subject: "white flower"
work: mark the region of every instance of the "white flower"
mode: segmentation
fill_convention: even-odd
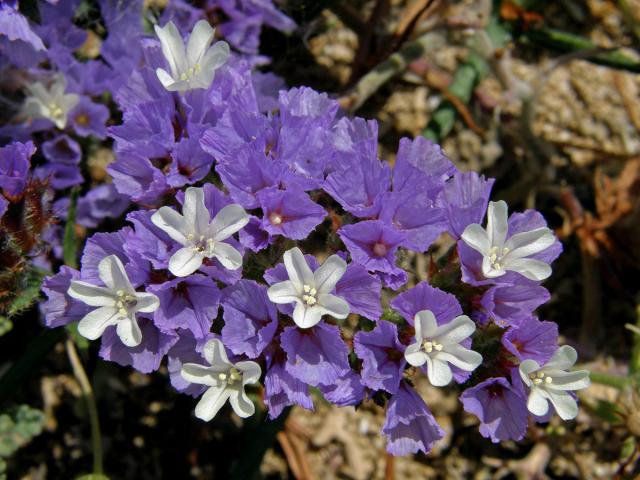
[[[96,286],[82,281],[72,281],[68,290],[70,296],[90,306],[99,307],[85,315],[78,324],[78,332],[83,336],[91,340],[99,338],[109,326],[116,325],[116,332],[123,343],[129,347],[134,347],[140,344],[142,340],[142,334],[136,320],[136,312],[152,313],[159,307],[159,299],[155,294],[137,292],[132,286],[122,263],[116,255],[109,255],[101,260],[98,266],[99,277],[107,287]]]
[[[530,390],[527,405],[529,411],[535,415],[540,416],[546,415],[549,409],[549,401],[553,405],[559,416],[564,420],[574,419],[578,413],[578,406],[574,397],[567,392],[585,388],[590,385],[589,372],[585,370],[575,371],[565,371],[574,365],[577,359],[576,349],[566,345],[559,348],[548,362],[542,367],[535,361],[531,359],[524,360],[519,367],[520,376],[525,384]]]
[[[256,362],[250,361],[244,361],[233,364],[229,361],[222,342],[218,339],[212,339],[205,345],[203,354],[210,366],[188,363],[182,364],[181,375],[187,382],[209,386],[195,408],[195,415],[205,421],[211,420],[225,403],[228,399],[235,413],[243,418],[253,415],[255,411],[255,407],[244,391],[244,387],[248,384],[253,384],[257,382],[261,374],[260,366]]]
[[[249,216],[239,204],[230,204],[221,209],[212,220],[204,202],[204,192],[202,188],[191,187],[186,190],[183,207],[183,215],[169,207],[161,207],[151,218],[153,223],[168,234],[172,239],[184,246],[172,255],[169,261],[169,271],[179,277],[188,276],[200,268],[204,259],[215,257],[226,269],[235,270],[242,266],[242,256],[236,248],[223,241],[242,229],[249,221]]]
[[[486,278],[494,278],[504,275],[508,269],[517,272],[529,279],[539,281],[548,278],[551,274],[551,267],[545,262],[527,257],[543,251],[552,245],[556,240],[551,230],[545,227],[515,234],[507,239],[508,231],[508,221],[507,204],[503,201],[489,203],[487,215],[487,227],[485,231],[479,224],[468,225],[464,231],[461,238],[468,245],[483,255],[482,271]]]
[[[26,98],[23,107],[23,113],[32,118],[43,119],[47,119],[51,121],[60,129],[65,128],[67,121],[68,113],[79,103],[79,96],[76,94],[65,94],[67,84],[66,79],[62,74],[55,75],[49,89],[42,82],[36,82],[26,85],[26,89],[29,95]]]
[[[205,89],[209,87],[214,79],[215,71],[225,64],[229,57],[230,53],[229,45],[223,41],[216,42],[213,46],[209,47],[214,37],[214,30],[206,20],[200,20],[196,24],[189,38],[186,49],[182,38],[174,23],[170,22],[163,27],[155,26],[155,31],[160,41],[163,54],[170,68],[171,74],[160,68],[156,68],[156,75],[165,88],[169,91],[185,91],[193,89]]]
[[[455,318],[449,323],[439,326],[432,311],[428,310],[422,310],[416,314],[414,321],[416,342],[408,346],[405,352],[405,358],[410,365],[418,367],[427,364],[427,375],[431,383],[435,386],[444,386],[451,382],[452,373],[449,363],[465,371],[472,371],[478,367],[482,361],[482,355],[459,344],[475,332],[475,324],[469,317],[462,315]]]
[[[344,275],[347,265],[345,261],[337,255],[332,255],[313,273],[309,267],[300,249],[296,247],[284,253],[284,264],[290,280],[274,284],[268,290],[268,297],[273,303],[280,304],[297,303],[292,316],[294,321],[300,328],[310,328],[317,324],[326,313],[338,319],[345,319],[349,313],[349,304],[343,299],[331,294],[340,278]]]

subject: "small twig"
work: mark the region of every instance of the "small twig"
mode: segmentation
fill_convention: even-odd
[[[386,454],[385,471],[385,480],[394,480],[395,478],[395,473],[394,469],[395,461],[395,456],[387,452]]]
[[[363,33],[359,37],[359,44],[357,49],[352,67],[350,82],[352,85],[360,75],[364,67],[366,67],[367,60],[370,56],[371,52],[371,44],[379,23],[384,16],[384,12],[388,10],[389,4],[389,0],[377,0],[370,17],[367,23],[367,27]]]
[[[92,387],[77,352],[74,344],[71,339],[67,339],[65,345],[68,357],[71,364],[74,375],[79,384],[86,403],[89,415],[91,431],[91,438],[93,458],[93,473],[99,475],[103,475],[103,458],[101,434],[97,407]]]
[[[441,0],[414,0],[412,3],[405,7],[397,26],[393,36],[393,41],[382,57],[385,58],[400,47],[409,37],[416,26],[421,19],[431,14],[441,8],[444,4]]]
[[[447,90],[443,90],[442,93],[443,97],[451,103],[458,113],[463,120],[467,127],[475,133],[479,135],[484,135],[484,130],[476,123],[464,102],[456,96],[452,94]]]
[[[335,2],[330,8],[346,26],[352,30],[358,35],[363,35],[367,28],[367,24],[361,20],[360,15],[353,7],[347,4],[347,2]]]

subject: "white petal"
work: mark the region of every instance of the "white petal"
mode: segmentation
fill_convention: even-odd
[[[569,372],[559,371],[548,371],[545,367],[545,371],[553,378],[553,383],[545,386],[549,390],[573,390],[571,391],[587,388],[590,384],[589,372],[586,370],[582,370]]]
[[[462,315],[455,318],[448,323],[438,327],[437,332],[433,338],[443,345],[449,345],[458,344],[473,334],[476,328],[476,324],[466,315]]]
[[[544,370],[565,370],[571,367],[576,363],[577,359],[577,354],[576,350],[572,347],[568,345],[564,345],[559,347],[548,362],[544,366]]]
[[[249,221],[249,217],[245,210],[239,204],[230,204],[221,209],[216,215],[212,221],[209,230],[210,234],[214,241],[221,241],[228,238],[246,226]]]
[[[71,297],[84,303],[90,306],[94,306],[98,307],[103,306],[111,306],[115,305],[114,293],[108,288],[97,286],[81,281],[71,281],[70,286],[67,292]]]
[[[543,395],[540,389],[536,388],[532,388],[529,395],[527,403],[527,407],[530,412],[535,415],[539,416],[543,416],[548,413],[549,407],[547,399]]]
[[[203,355],[208,362],[213,366],[220,366],[226,369],[233,367],[229,361],[223,343],[218,339],[212,339],[206,343],[203,351]]]
[[[442,351],[435,354],[434,357],[441,360],[446,361],[465,371],[474,371],[482,362],[482,355],[475,351],[466,348],[460,345],[449,345]]]
[[[261,375],[261,370],[260,365],[253,361],[240,361],[234,366],[243,372],[243,386],[249,384],[255,384],[259,379]]]
[[[528,359],[521,362],[519,366],[519,370],[520,376],[523,381],[527,386],[531,386],[531,380],[528,375],[540,369],[539,365],[536,361],[531,359]]]
[[[347,267],[347,263],[342,258],[337,255],[331,255],[314,273],[315,283],[315,287],[319,293],[331,293],[340,279],[345,274]]]
[[[507,204],[503,201],[499,201],[497,202],[489,202],[487,217],[487,231],[490,245],[500,247],[504,244],[508,231],[508,209]]]
[[[452,373],[448,363],[433,357],[428,357],[427,362],[427,375],[432,385],[437,386],[444,386],[450,383],[452,379]]]
[[[422,366],[427,362],[428,356],[421,348],[421,343],[416,342],[408,346],[405,351],[405,358],[408,363],[413,366],[418,367]]]
[[[242,266],[243,260],[242,254],[234,247],[224,242],[216,242],[214,245],[213,255],[223,266],[225,268],[229,270],[237,270]]]
[[[98,265],[99,277],[107,286],[116,291],[121,289],[129,293],[136,291],[131,284],[121,260],[115,255],[109,255],[101,260]]]
[[[230,396],[229,400],[232,407],[235,413],[242,418],[246,418],[253,415],[255,412],[255,406],[250,400],[247,396],[243,389],[233,390]]]
[[[214,36],[214,30],[208,22],[204,20],[200,20],[195,25],[188,40],[187,49],[187,58],[190,66],[194,66],[201,61]]]
[[[315,280],[314,276],[306,261],[303,254],[299,248],[295,247],[289,250],[284,253],[283,258],[284,262],[289,278],[296,286],[301,285],[307,285],[314,286],[313,283]]]
[[[142,340],[142,333],[133,314],[131,316],[124,318],[121,317],[117,324],[117,334],[125,346],[134,347],[140,344]]]
[[[482,260],[482,271],[484,276],[488,278],[496,278],[506,274],[506,272],[503,267],[503,269],[495,269],[492,264],[489,256],[484,256]]]
[[[212,419],[224,405],[233,391],[229,389],[224,386],[212,386],[205,392],[195,408],[195,416],[204,421],[208,421]]]
[[[136,299],[137,303],[136,306],[136,310],[141,312],[148,313],[154,312],[158,308],[160,304],[159,299],[156,295],[149,293],[136,293]]]
[[[151,216],[152,223],[169,235],[172,239],[182,245],[187,245],[187,236],[189,233],[193,233],[191,229],[187,228],[184,217],[172,208],[166,206],[161,208]]]
[[[550,229],[544,227],[532,231],[519,233],[512,236],[506,241],[504,246],[510,250],[507,256],[509,258],[520,258],[530,256],[543,251],[551,246],[556,240]]]
[[[321,320],[322,314],[322,309],[316,306],[309,307],[304,304],[300,303],[296,305],[293,314],[293,319],[297,326],[304,329],[313,327]]]
[[[215,386],[220,383],[217,374],[220,373],[209,367],[193,363],[184,363],[181,368],[180,374],[183,379],[191,383],[211,386]]]
[[[466,227],[461,236],[461,239],[470,247],[482,254],[487,253],[491,247],[487,232],[478,224],[471,224]]]
[[[522,258],[514,260],[508,259],[505,265],[506,269],[514,271],[522,275],[531,280],[537,281],[541,281],[547,278],[551,275],[552,271],[551,267],[547,264],[538,260],[527,258]]]
[[[230,47],[225,41],[217,41],[207,52],[201,62],[201,72],[205,72],[213,78],[215,71],[225,64],[228,60],[230,56]]]
[[[554,390],[546,390],[549,400],[550,400],[561,419],[566,420],[570,420],[576,417],[578,413],[578,406],[576,400],[568,393],[564,391]]]
[[[171,75],[163,69],[157,67],[156,71],[156,75],[159,80],[164,87],[168,90],[175,82],[175,81]]]
[[[210,214],[204,202],[204,192],[202,188],[190,187],[186,191],[182,211],[186,225],[191,227],[193,232],[199,237],[203,235],[207,237],[210,218]]]
[[[172,77],[179,78],[180,74],[186,70],[186,54],[184,44],[181,36],[174,23],[169,21],[164,28],[155,25],[155,31],[161,43],[163,55],[169,64],[171,71]]]
[[[169,271],[174,275],[178,277],[185,277],[193,273],[201,267],[204,256],[197,252],[191,247],[183,247],[173,254],[169,261]]]
[[[425,338],[430,338],[437,332],[438,328],[436,319],[432,311],[428,310],[423,310],[418,312],[415,316],[414,321],[414,326],[416,334],[416,340],[420,341]]]
[[[270,286],[267,292],[269,300],[274,303],[279,304],[286,304],[294,302],[300,302],[300,297],[301,293],[290,280],[280,282]]]
[[[118,311],[115,307],[108,307],[104,306],[92,311],[83,317],[78,324],[78,332],[84,337],[90,340],[94,340],[100,337],[104,332],[107,327],[117,324],[120,317]]]
[[[342,298],[329,294],[319,294],[317,297],[317,305],[321,310],[323,314],[328,314],[337,319],[343,319],[348,316],[350,309],[349,304]]]

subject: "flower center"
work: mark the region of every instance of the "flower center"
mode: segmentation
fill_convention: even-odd
[[[128,293],[123,290],[119,290],[116,292],[117,298],[116,305],[118,309],[118,313],[123,316],[127,315],[129,310],[133,309],[137,304],[137,300],[135,296]]]
[[[206,256],[210,256],[212,254],[214,246],[214,240],[210,238],[206,238],[203,234],[197,240],[194,234],[190,234],[186,237],[192,244],[193,250],[198,253]]]
[[[305,304],[309,306],[313,306],[318,302],[316,297],[317,293],[317,289],[310,286],[311,285],[303,285],[303,290],[304,294],[302,295],[302,299]]]
[[[218,374],[218,378],[220,381],[225,382],[229,385],[233,385],[235,383],[242,380],[242,374],[239,370],[233,367],[227,372],[222,372]]]
[[[437,352],[439,352],[443,350],[443,345],[434,340],[430,340],[426,339],[423,342],[423,347],[426,352],[427,353],[431,353],[435,350]]]
[[[530,378],[534,385],[541,385],[542,383],[549,384],[553,383],[553,380],[551,376],[547,376],[544,372],[540,371],[536,372],[534,372],[530,374],[529,375],[529,379]]]
[[[381,257],[382,257],[386,256],[388,252],[388,249],[387,245],[381,242],[376,242],[373,246],[373,252],[376,256]]]
[[[269,221],[272,225],[277,226],[281,225],[283,221],[282,217],[279,213],[275,212],[271,212],[269,215]]]
[[[87,114],[85,113],[81,113],[75,117],[77,118],[75,119],[77,124],[83,126],[87,126],[89,123],[89,118]]]
[[[489,254],[489,260],[492,267],[496,270],[501,270],[504,266],[502,263],[504,257],[508,254],[510,250],[506,247],[502,247],[500,254],[500,247],[495,246],[490,249]]]
[[[62,118],[64,113],[62,108],[56,103],[52,102],[48,104],[48,109],[52,118],[58,119]]]
[[[190,67],[187,71],[182,73],[179,80],[186,81],[190,79],[201,71],[201,67],[199,63],[197,63],[192,67]]]

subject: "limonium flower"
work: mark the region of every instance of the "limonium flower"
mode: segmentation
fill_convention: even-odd
[[[51,84],[47,86],[40,82],[35,82],[25,85],[28,95],[23,106],[23,113],[29,117],[36,119],[47,119],[54,123],[55,126],[61,129],[65,128],[69,112],[79,103],[79,95],[70,93],[65,93],[67,85],[66,78],[61,74],[56,74]]]
[[[247,384],[253,384],[257,382],[261,374],[261,367],[254,361],[242,361],[234,364],[229,361],[223,343],[218,339],[211,339],[204,347],[203,355],[210,366],[206,366],[194,363],[183,363],[181,370],[181,375],[183,379],[191,383],[209,386],[195,408],[195,415],[205,421],[211,420],[228,400],[236,414],[243,418],[253,415],[255,411],[255,406],[247,396],[244,389]]]
[[[429,310],[424,310],[417,313],[414,319],[415,335],[416,342],[408,346],[405,352],[405,357],[408,363],[414,366],[421,366],[427,363],[427,374],[430,381],[434,386],[443,386],[449,384],[452,378],[452,373],[449,363],[465,371],[472,371],[479,366],[482,361],[482,355],[459,344],[472,335],[475,330],[475,323],[465,315],[461,315],[455,318],[448,323],[438,326],[433,312]]]
[[[78,325],[78,332],[83,336],[91,340],[99,339],[108,327],[115,325],[118,337],[126,346],[131,347],[139,345],[142,340],[142,333],[136,318],[136,312],[153,313],[159,306],[159,301],[157,296],[151,293],[137,292],[133,287],[121,261],[116,255],[109,255],[101,260],[98,267],[99,278],[106,286],[98,286],[82,281],[75,280],[71,281],[68,291],[69,296],[90,306],[100,307],[86,314],[80,321]]]
[[[566,345],[558,348],[549,361],[541,367],[535,360],[529,359],[523,361],[519,367],[520,378],[529,389],[527,405],[528,410],[535,415],[540,416],[546,415],[549,409],[549,401],[551,403],[560,417],[564,420],[574,419],[578,413],[578,406],[574,396],[570,392],[588,387],[590,383],[589,372],[585,370],[573,371],[565,371],[575,364],[577,357],[576,349]]]
[[[207,89],[211,84],[214,78],[216,70],[226,63],[230,54],[229,46],[226,42],[220,41],[211,46],[215,31],[206,20],[200,20],[195,25],[187,43],[186,49],[181,35],[174,23],[170,21],[163,27],[155,25],[155,31],[160,41],[163,54],[170,68],[170,73],[161,68],[156,68],[156,75],[164,87],[170,91],[185,91],[195,89]]]
[[[236,248],[224,241],[244,227],[249,221],[249,216],[239,204],[230,204],[221,209],[212,220],[204,201],[204,192],[202,188],[191,187],[186,190],[182,215],[169,207],[161,207],[151,218],[152,222],[184,247],[174,253],[169,261],[169,271],[179,277],[184,277],[193,273],[201,267],[204,258],[216,258],[227,270],[237,270],[242,264],[242,255]]]
[[[509,236],[508,211],[507,204],[503,201],[489,203],[487,214],[487,229],[478,224],[471,224],[465,228],[461,238],[466,244],[483,255],[482,264],[482,272],[486,278],[494,278],[499,277],[510,271],[516,272],[531,280],[539,281],[548,278],[551,274],[551,267],[543,261],[529,257],[545,250],[553,245],[556,240],[550,228],[543,227]]]
[[[345,319],[349,313],[349,304],[343,299],[331,294],[334,290],[337,283],[347,270],[347,263],[337,255],[330,256],[316,271],[312,272],[300,249],[296,247],[286,252],[283,257],[289,280],[277,283],[268,288],[269,299],[275,304],[284,304],[297,303],[292,315],[295,323],[301,328],[310,328],[317,324],[325,313],[339,319]]]

